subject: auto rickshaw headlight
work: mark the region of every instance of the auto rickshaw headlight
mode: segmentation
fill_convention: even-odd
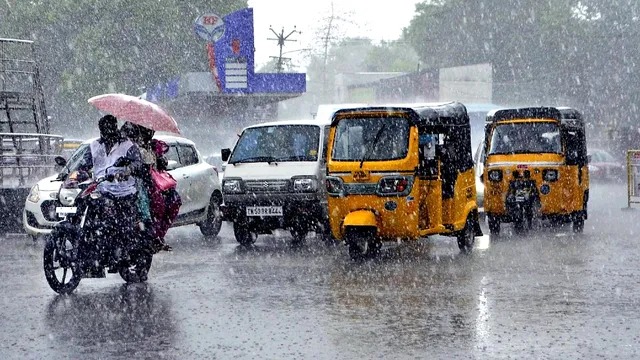
[[[223,187],[222,185],[223,193],[230,194],[237,194],[242,193],[244,192],[242,184],[242,180],[238,178],[225,178],[223,181]]]
[[[315,177],[299,177],[297,178],[292,178],[293,184],[293,192],[316,192],[318,187],[317,180]]]
[[[558,180],[558,171],[554,169],[547,169],[543,170],[543,179],[544,181],[553,182]]]
[[[503,175],[501,170],[497,170],[493,169],[495,170],[491,170],[488,172],[488,176],[489,180],[494,182],[498,182],[502,180]]]
[[[409,194],[411,192],[412,182],[412,178],[403,176],[392,176],[388,177],[384,177],[380,180],[378,184],[377,191],[379,195],[387,196],[392,195],[401,196]]]
[[[327,177],[326,180],[326,188],[327,192],[329,195],[338,196],[342,195],[344,190],[343,182],[341,178],[337,177]]]

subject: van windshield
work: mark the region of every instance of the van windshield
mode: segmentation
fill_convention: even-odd
[[[501,124],[496,127],[492,134],[489,155],[498,154],[547,153],[561,153],[562,149],[560,137],[560,129],[558,124],[550,122],[530,122],[526,123],[515,123]]]
[[[318,157],[320,132],[320,127],[313,125],[279,125],[275,126],[270,126],[256,127],[245,129],[239,139],[229,160],[230,164],[236,163],[255,162],[285,162],[308,161],[317,161]]]
[[[409,124],[408,119],[399,117],[386,117],[384,118],[350,118],[341,120],[336,127],[332,156],[332,160],[345,161],[368,161],[401,159],[406,157],[408,151],[409,131]]]

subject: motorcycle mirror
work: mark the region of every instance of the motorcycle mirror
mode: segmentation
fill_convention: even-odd
[[[55,163],[59,166],[62,167],[66,166],[67,162],[65,158],[61,156],[56,156],[54,159]]]

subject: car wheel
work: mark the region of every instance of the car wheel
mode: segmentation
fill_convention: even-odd
[[[203,235],[208,238],[215,238],[219,234],[222,224],[222,214],[220,208],[221,200],[215,195],[211,198],[207,213],[207,217],[205,221],[199,225],[200,230]]]
[[[253,244],[257,239],[257,233],[250,231],[246,223],[242,222],[233,222],[234,235],[238,243],[243,246],[249,246]]]

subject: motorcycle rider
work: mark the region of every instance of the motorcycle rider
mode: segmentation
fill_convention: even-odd
[[[99,119],[98,125],[101,136],[90,144],[90,151],[85,153],[82,169],[86,171],[93,169],[93,178],[98,179],[108,176],[114,178],[100,182],[97,190],[102,194],[112,200],[114,219],[104,219],[105,232],[108,239],[116,243],[116,247],[121,247],[125,252],[129,244],[125,238],[132,238],[125,235],[138,231],[137,190],[135,176],[139,173],[142,166],[142,160],[140,152],[137,146],[127,138],[122,136],[117,125],[117,118],[112,115],[106,115]],[[126,158],[129,166],[116,166],[121,158]]]

